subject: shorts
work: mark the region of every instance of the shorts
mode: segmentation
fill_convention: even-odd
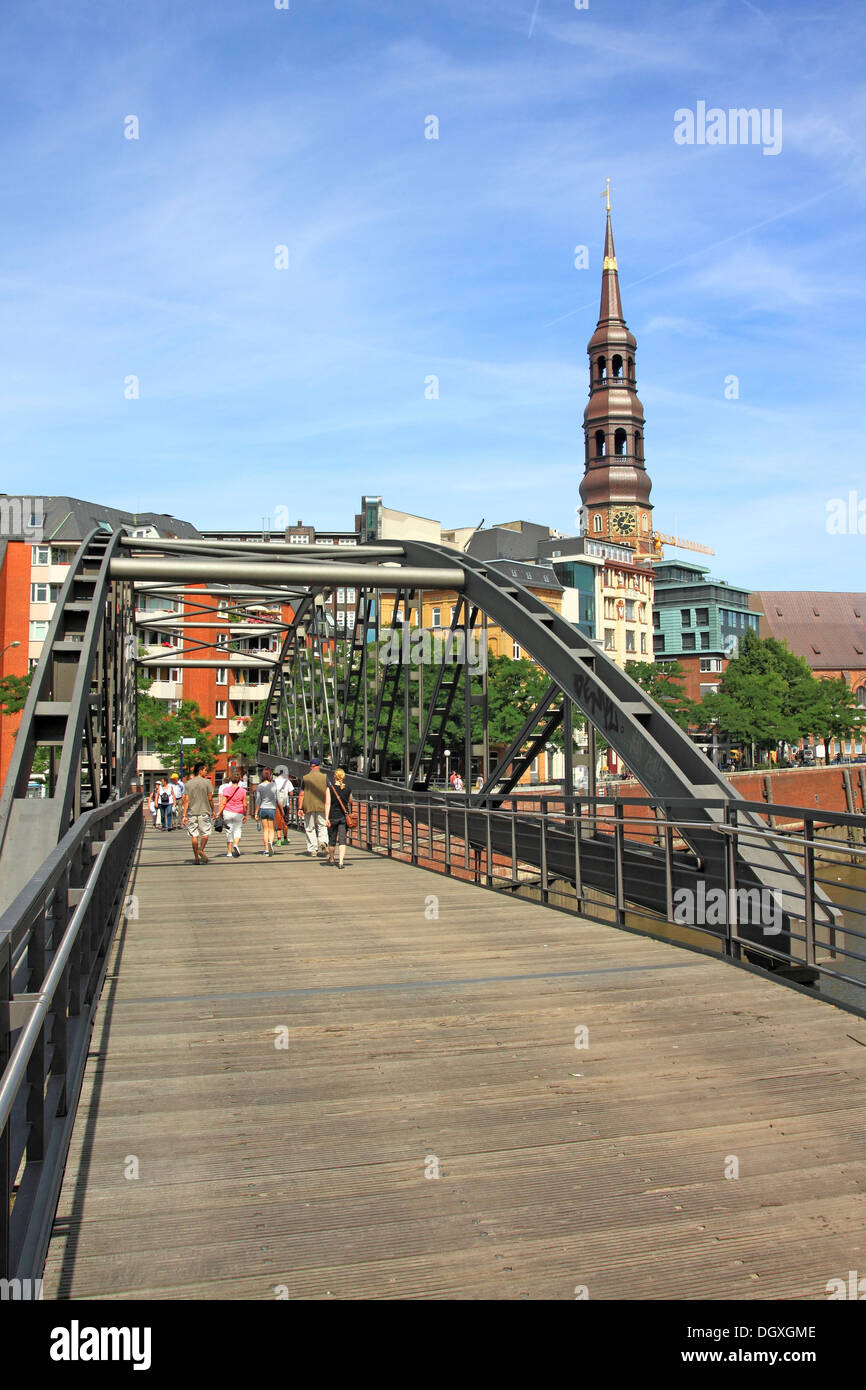
[[[202,813],[201,815],[189,815],[187,828],[189,836],[193,838],[206,837],[210,836],[213,830],[213,821],[210,813]]]
[[[347,841],[347,830],[346,821],[344,820],[332,821],[328,828],[328,842],[330,846],[341,845],[346,845]]]
[[[275,820],[275,808],[261,808],[258,813],[259,819],[263,821],[266,820],[271,821]]]

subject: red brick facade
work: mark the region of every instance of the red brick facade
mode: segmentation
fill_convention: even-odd
[[[30,543],[11,541],[7,543],[0,575],[0,652],[16,639],[20,644],[17,648],[6,650],[0,661],[0,676],[26,676],[28,669],[31,564],[32,551]],[[4,784],[21,715],[0,716],[0,784]]]

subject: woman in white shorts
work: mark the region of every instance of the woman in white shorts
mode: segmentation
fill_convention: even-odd
[[[243,825],[247,817],[247,784],[241,777],[239,768],[233,768],[229,782],[225,782],[220,786],[218,813],[224,819],[227,845],[227,857],[240,857],[238,846],[241,837]]]

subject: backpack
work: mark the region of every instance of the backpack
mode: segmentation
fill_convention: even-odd
[[[171,793],[167,791],[163,791],[160,795],[159,802],[160,806],[168,806],[172,800]]]

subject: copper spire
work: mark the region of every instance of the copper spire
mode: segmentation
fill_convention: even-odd
[[[619,288],[617,264],[613,237],[609,205],[606,216],[606,229],[604,250],[602,284],[599,320],[599,324],[612,320],[624,322]]]

